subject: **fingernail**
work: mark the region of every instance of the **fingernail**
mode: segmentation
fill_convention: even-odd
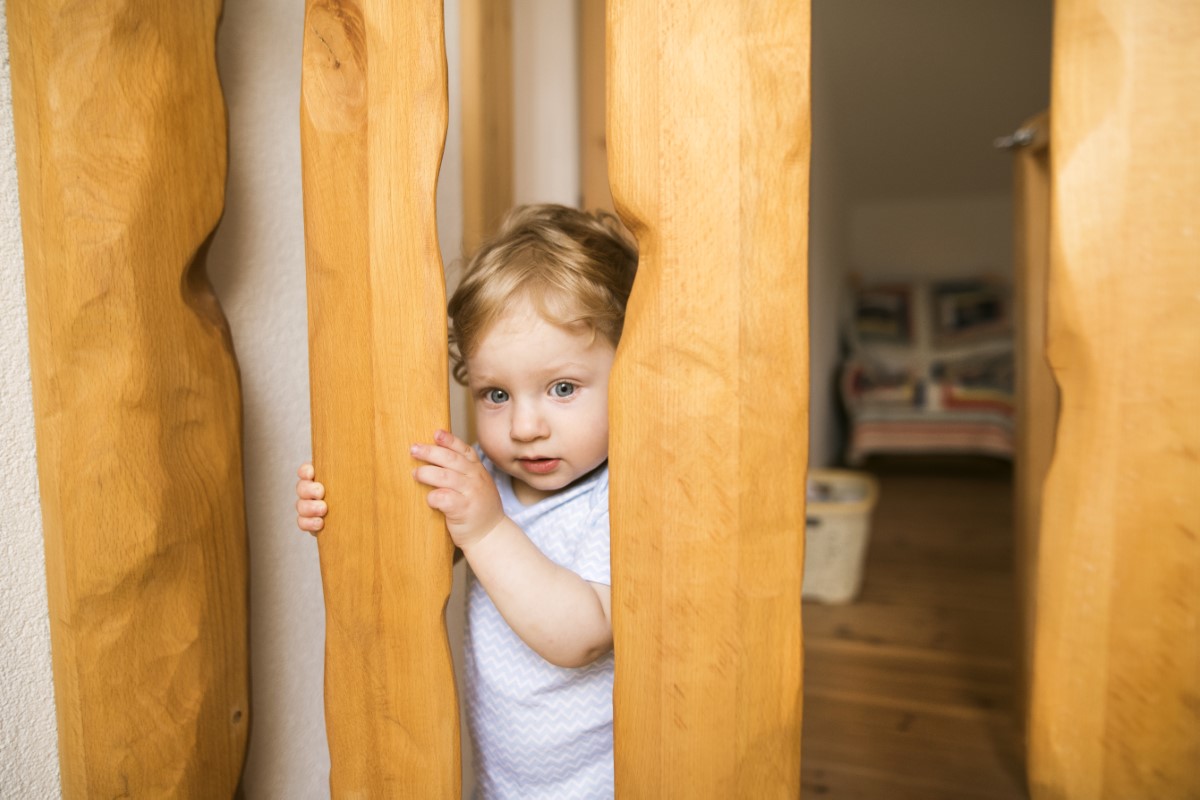
[[[410,454],[416,455],[419,451],[419,445],[413,444],[415,445],[411,445],[410,450]]]

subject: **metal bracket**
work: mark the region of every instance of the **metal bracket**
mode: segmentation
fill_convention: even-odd
[[[1027,146],[1033,142],[1036,136],[1036,130],[1031,127],[1023,127],[1009,135],[997,138],[993,140],[993,147],[999,149],[1010,150]]]

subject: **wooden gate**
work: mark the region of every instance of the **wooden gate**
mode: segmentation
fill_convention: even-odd
[[[58,719],[65,795],[231,796],[246,745],[245,571],[238,385],[226,330],[203,274],[203,256],[222,203],[224,124],[211,47],[220,4],[8,2]],[[795,797],[798,793],[801,692],[800,586],[807,414],[808,3],[791,0],[693,0],[672,4],[614,0],[608,10],[613,199],[642,244],[643,264],[612,382],[617,776],[621,796]],[[1048,339],[1063,406],[1041,524],[1029,764],[1036,799],[1200,795],[1200,594],[1200,379],[1200,237],[1194,228],[1200,187],[1200,5],[1166,1],[1060,0],[1056,16]],[[450,545],[408,474],[407,445],[447,422],[444,299],[432,200],[447,114],[440,2],[308,0],[302,113],[312,349],[314,448],[335,511],[320,542],[328,618],[327,715],[336,797],[457,796],[457,713],[442,613],[450,582]]]
[[[614,624],[618,657],[617,736],[643,745],[620,750],[617,778],[623,794],[653,797],[705,793],[795,796],[799,789],[800,589],[807,421],[806,229],[808,150],[808,8],[802,3],[733,3],[711,0],[661,13],[635,4],[610,8],[616,74],[659,76],[649,83],[616,83],[612,130],[620,207],[641,241],[643,263],[614,377],[613,407],[641,410],[614,414]],[[440,3],[355,5],[311,0],[306,24],[303,123],[313,389],[314,452],[334,510],[320,539],[328,618],[326,701],[335,794],[383,796],[401,786],[421,785],[423,796],[454,796],[459,791],[453,685],[441,615],[449,585],[449,546],[410,475],[406,445],[446,424],[445,320],[433,214],[433,190],[445,123]],[[671,475],[648,493],[647,474]]]

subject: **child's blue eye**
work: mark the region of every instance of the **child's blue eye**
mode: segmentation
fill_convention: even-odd
[[[485,399],[490,402],[496,404],[501,404],[505,402],[510,398],[507,392],[501,389],[497,389],[493,388],[485,391]]]
[[[563,398],[571,396],[575,392],[576,386],[572,383],[564,381],[555,384],[552,388],[552,394],[556,397]]]

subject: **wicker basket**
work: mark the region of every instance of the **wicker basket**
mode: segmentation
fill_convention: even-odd
[[[859,594],[870,529],[870,518],[878,496],[878,483],[870,474],[844,470],[814,469],[809,471],[805,556],[802,597],[828,603],[847,603]]]

